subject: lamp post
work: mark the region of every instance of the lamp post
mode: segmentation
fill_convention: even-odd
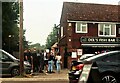
[[[8,35],[9,39],[9,54],[10,52],[11,48],[10,50],[11,46],[10,48],[10,43],[11,35]]]
[[[20,75],[23,75],[24,73],[24,65],[23,61],[24,61],[23,48],[23,0],[19,0],[19,8],[20,18],[20,22],[19,35],[19,50],[20,64]]]
[[[54,24],[54,26],[57,30],[56,34],[57,32],[57,44],[58,42],[57,46],[57,50],[59,53],[59,35],[58,37],[59,34],[60,24],[58,25]]]
[[[58,25],[54,24],[54,26],[57,30],[57,42],[59,42],[59,37],[58,39],[59,31],[58,31],[60,28],[60,24]]]

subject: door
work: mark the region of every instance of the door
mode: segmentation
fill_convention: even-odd
[[[13,61],[6,53],[2,52],[0,56],[1,56],[2,69],[1,67],[2,74],[9,74],[10,69],[10,65],[14,62]]]

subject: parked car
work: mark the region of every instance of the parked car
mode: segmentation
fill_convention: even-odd
[[[120,83],[120,51],[112,51],[108,52],[99,54],[96,56],[91,57],[84,60],[83,62],[88,62],[86,61],[90,62],[90,61],[94,63],[95,62],[97,64],[100,77],[102,81],[102,83]],[[80,72],[81,75],[82,70],[84,66],[84,65],[85,64],[81,63],[77,65]],[[71,81],[70,79],[71,83],[74,83]]]
[[[82,61],[83,63],[84,59],[86,59],[90,57],[95,56],[95,54],[83,54],[79,59],[78,61],[74,61],[76,60],[72,61],[72,63],[71,68],[68,74],[69,74],[69,79],[71,83],[75,83],[73,82],[77,83],[78,80],[82,70],[83,66]]]
[[[16,58],[7,52],[1,49],[0,50],[0,75],[3,76],[7,76],[5,75],[9,76],[7,75],[14,76],[18,76],[20,73],[20,60]],[[30,74],[31,72],[31,66],[29,62],[25,61],[24,62],[24,69],[25,73]]]
[[[80,57],[80,61],[86,59],[95,55],[96,54],[84,54]]]

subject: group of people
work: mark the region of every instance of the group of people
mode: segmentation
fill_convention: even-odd
[[[35,50],[30,51],[32,50],[25,50],[24,53],[24,60],[29,62],[32,66],[32,72],[44,72],[42,71],[44,67],[43,63],[44,65],[44,58],[42,50],[41,52],[38,50],[39,51]]]
[[[38,72],[43,73],[44,68],[45,69],[47,73],[53,73],[53,71],[54,73],[53,68],[57,68],[56,69],[59,74],[61,67],[61,58],[60,53],[58,53],[55,55],[51,52],[52,53],[48,53],[44,51],[41,51],[37,50],[39,51],[34,50],[30,51],[32,50],[25,50],[24,53],[24,60],[29,62],[32,66],[32,72]]]
[[[52,73],[53,71],[53,66],[55,65],[56,68],[58,73],[60,72],[61,66],[61,58],[60,53],[57,53],[57,55],[55,57],[53,53],[51,53],[48,58],[47,64],[48,62],[47,66],[48,64],[48,70],[47,71],[48,73]]]

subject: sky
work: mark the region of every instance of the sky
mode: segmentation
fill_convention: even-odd
[[[25,32],[26,40],[28,41],[33,43],[31,44],[40,43],[41,45],[45,45],[47,37],[50,33],[50,31],[51,33],[54,26],[54,24],[59,25],[60,23],[61,14],[62,10],[63,2],[70,2],[87,3],[92,3],[105,4],[109,4],[118,5],[118,3],[120,0],[23,0],[23,9],[24,7],[23,12],[24,10],[23,15],[24,20],[23,23],[23,28],[27,31]]]

